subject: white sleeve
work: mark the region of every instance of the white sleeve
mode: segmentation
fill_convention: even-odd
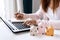
[[[40,13],[42,10],[42,6],[40,6],[38,10],[37,12],[36,10],[36,13]]]
[[[49,23],[51,25],[55,28],[53,29],[59,29],[60,31],[60,20],[50,20]]]

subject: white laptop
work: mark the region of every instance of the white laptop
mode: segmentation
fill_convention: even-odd
[[[29,31],[30,30],[30,26],[22,24],[24,23],[23,20],[19,21],[21,20],[16,21],[18,20],[13,21],[9,21],[2,17],[0,17],[0,18],[7,26],[12,32],[16,33],[24,31]],[[14,20],[14,19],[13,18],[13,20]]]

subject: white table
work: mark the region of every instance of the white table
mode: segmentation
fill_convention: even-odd
[[[30,36],[30,33],[29,32],[25,32],[16,34],[12,33],[10,29],[2,22],[0,22],[0,40],[60,40],[60,30],[55,30],[55,35],[53,36],[44,36],[46,35],[38,36]]]

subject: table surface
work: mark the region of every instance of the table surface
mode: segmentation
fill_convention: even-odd
[[[40,36],[32,36],[31,37],[30,32],[22,32],[15,34],[2,22],[0,22],[0,40],[60,40],[60,30],[55,30],[54,34],[55,32],[55,35],[53,36],[48,36],[44,35]]]

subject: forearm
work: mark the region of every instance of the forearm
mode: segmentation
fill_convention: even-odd
[[[23,17],[27,18],[31,18],[36,20],[37,19],[42,19],[44,11],[43,11],[41,7],[40,6],[39,10],[34,13],[30,14],[25,14],[25,16]]]
[[[36,20],[41,19],[41,14],[36,13],[38,14],[34,13],[32,14],[24,14],[24,18],[27,19],[27,18],[31,18]]]

